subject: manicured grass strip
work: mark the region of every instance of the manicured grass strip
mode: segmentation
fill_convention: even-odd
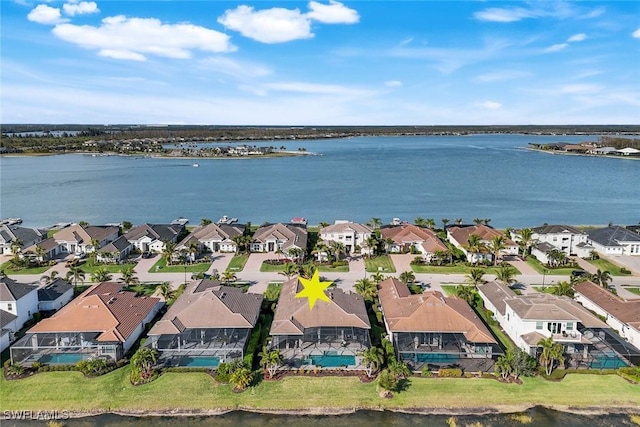
[[[185,271],[185,264],[176,264],[167,266],[165,258],[161,258],[147,271],[150,273],[177,273]],[[212,263],[208,262],[206,263],[186,264],[186,271],[194,273],[205,272],[208,270]]]
[[[613,276],[627,276],[632,273],[621,273],[621,267],[612,263],[606,259],[601,258],[594,260],[586,260],[591,264],[595,266],[599,269],[603,271],[607,271]]]
[[[495,274],[499,267],[473,267],[462,264],[459,264],[447,266],[442,266],[420,265],[411,264],[412,270],[417,273],[451,274],[468,274],[472,268],[482,268],[485,274]],[[511,266],[517,276],[522,273],[515,267]]]
[[[640,288],[635,287],[626,287],[623,289],[625,289],[630,292],[636,295],[640,296]]]
[[[349,272],[349,265],[339,266],[335,267],[328,265],[322,265],[318,266],[318,271],[321,272],[338,272],[340,273],[345,272]]]
[[[245,254],[240,254],[242,255],[235,255],[231,260],[227,268],[227,270],[235,272],[239,272],[243,270],[246,263],[249,257],[249,256]]]
[[[269,264],[265,262],[263,262],[260,268],[260,272],[279,272],[283,271],[283,264]]]
[[[135,263],[119,264],[107,264],[93,263],[90,261],[85,262],[79,265],[81,270],[88,274],[94,273],[97,270],[102,268],[111,273],[120,273],[124,268],[131,267],[135,267],[136,265]]]
[[[544,288],[540,286],[535,286],[532,288],[538,292],[552,294],[553,292],[552,291],[555,286],[556,285],[548,285],[544,287]]]
[[[457,286],[453,285],[441,285],[442,290],[443,290],[447,297],[448,296],[455,296],[456,294],[456,292]]]
[[[561,268],[551,269],[540,262],[536,259],[532,257],[528,257],[526,262],[540,274],[553,275],[570,275],[572,271],[580,268]]]
[[[175,409],[257,409],[352,408],[459,408],[504,407],[508,405],[561,405],[574,407],[637,407],[640,403],[640,388],[615,375],[580,375],[570,374],[560,382],[552,382],[539,378],[525,378],[523,385],[505,384],[489,379],[439,379],[411,378],[408,390],[395,394],[392,399],[383,399],[378,396],[375,382],[364,384],[354,377],[291,377],[278,381],[264,381],[244,393],[233,393],[231,385],[219,385],[206,373],[166,373],[150,384],[134,387],[128,382],[129,366],[98,378],[86,379],[78,372],[52,372],[39,374],[23,380],[8,381],[0,379],[1,410],[64,410],[80,411],[103,410],[140,410],[157,411]],[[579,390],[590,390],[586,393],[575,392]],[[53,394],[51,390],[64,390]]]
[[[393,262],[391,257],[387,255],[382,255],[377,257],[369,258],[364,258],[365,268],[367,272],[372,273],[380,272],[387,273],[395,273],[396,269]]]
[[[39,267],[20,268],[20,267],[16,268],[10,260],[0,265],[0,271],[4,271],[6,275],[7,274],[17,275],[20,274],[42,274],[52,267],[47,265]]]
[[[134,284],[127,287],[124,289],[126,290],[135,292],[143,296],[150,296],[154,294],[158,287],[160,283],[137,283],[139,284]]]

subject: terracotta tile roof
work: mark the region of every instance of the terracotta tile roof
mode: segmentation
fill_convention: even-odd
[[[422,294],[412,295],[405,284],[394,278],[389,278],[379,283],[379,296],[384,316],[391,332],[435,332],[462,333],[469,342],[496,343],[495,339],[473,310],[464,300],[454,297],[445,297],[438,291],[429,291]]]
[[[620,321],[630,324],[640,329],[640,300],[624,300],[618,296],[597,285],[590,281],[586,281],[576,285],[575,290],[582,295]]]
[[[432,230],[415,226],[411,224],[396,226],[380,228],[380,232],[383,239],[391,238],[396,244],[401,245],[420,244],[427,252],[432,253],[439,251],[446,251],[447,247],[437,236]]]
[[[119,233],[119,227],[109,226],[88,226],[84,228],[77,224],[76,224],[56,232],[52,237],[57,241],[73,241],[85,244],[90,244],[91,240],[94,239],[101,241],[115,233]]]
[[[495,237],[499,235],[503,237],[505,246],[516,246],[518,245],[501,232],[485,225],[478,225],[461,227],[455,226],[447,228],[447,232],[461,245],[468,245],[469,236],[473,234],[479,236],[482,241],[490,241]]]
[[[137,297],[134,292],[122,291],[123,284],[110,282],[103,282],[88,289],[57,312],[52,317],[44,319],[30,329],[28,333],[45,332],[101,332],[98,341],[126,341],[146,317],[155,309],[156,305],[162,301],[158,298],[148,297]]]
[[[309,309],[308,300],[304,298],[293,298],[303,288],[296,277],[283,283],[270,332],[270,335],[301,335],[306,328],[319,327],[351,327],[367,329],[371,328],[363,298],[355,293],[349,293],[337,288],[329,288],[326,292],[330,299],[329,303],[321,300],[317,301],[313,309]]]
[[[257,322],[263,298],[262,294],[246,293],[237,288],[220,285],[220,282],[206,279],[189,285],[181,297],[177,299],[160,321],[158,321],[150,331],[148,335],[175,334],[185,329],[200,328],[253,328]]]
[[[270,240],[277,240],[286,241],[283,245],[283,249],[287,249],[292,246],[298,247],[304,250],[307,246],[308,231],[303,225],[277,223],[260,227],[254,234],[253,241],[261,243],[265,243]]]
[[[4,276],[5,277],[0,278],[0,301],[17,301],[26,295],[30,293],[38,288],[38,286],[29,284],[20,283],[8,277]]]

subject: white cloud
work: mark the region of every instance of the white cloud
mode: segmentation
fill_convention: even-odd
[[[632,33],[632,37],[636,38],[640,38],[640,28],[639,28]]]
[[[370,95],[374,93],[369,90],[351,88],[339,85],[298,82],[281,82],[277,83],[271,83],[263,85],[263,89],[278,91],[312,94],[335,95],[360,96]]]
[[[583,33],[579,33],[574,35],[573,35],[567,39],[567,42],[570,43],[575,42],[579,42],[583,41],[587,39],[587,35]]]
[[[394,88],[399,87],[400,87],[404,84],[401,81],[397,80],[392,80],[384,82],[385,86]]]
[[[227,10],[222,16],[218,18],[218,22],[227,28],[238,32],[247,37],[263,43],[280,43],[300,39],[307,39],[313,37],[311,30],[310,20],[297,9],[292,10],[281,8],[274,8],[258,11],[254,11],[253,7],[242,5],[234,9]]]
[[[568,47],[570,45],[567,43],[561,43],[559,44],[555,44],[551,46],[550,46],[543,51],[547,52],[557,52],[562,50]]]
[[[498,102],[492,101],[485,101],[480,104],[480,106],[490,110],[497,110],[502,108],[502,104]]]
[[[474,13],[474,17],[478,20],[482,21],[507,23],[519,21],[525,18],[531,18],[537,16],[532,11],[522,8],[490,8]]]
[[[515,22],[529,18],[542,18],[565,19],[569,18],[584,19],[594,18],[604,13],[605,9],[601,7],[590,10],[568,2],[559,1],[557,2],[531,2],[529,8],[519,7],[494,7],[485,9],[474,13],[474,18],[481,21],[506,23]]]
[[[601,91],[602,87],[598,85],[590,84],[569,84],[558,87],[558,92],[565,94],[571,94],[582,95],[595,94]]]
[[[359,22],[359,16],[357,11],[349,8],[337,1],[333,0],[330,0],[328,5],[313,1],[309,2],[308,6],[310,10],[306,15],[311,19],[324,23],[333,24],[351,24]]]
[[[487,73],[477,76],[474,80],[475,82],[484,83],[488,83],[492,82],[510,80],[528,77],[532,75],[531,72],[515,70],[501,70],[495,72]]]
[[[30,11],[27,17],[28,20],[34,22],[42,24],[48,24],[53,25],[68,21],[61,17],[61,13],[59,8],[55,8],[42,4],[40,4]]]
[[[248,78],[263,77],[272,74],[272,70],[268,67],[263,65],[250,62],[242,62],[225,57],[219,56],[203,59],[199,64],[206,70],[210,70],[231,76],[235,78]]]
[[[191,50],[200,50],[210,52],[227,52],[234,51],[235,47],[230,43],[230,37],[217,31],[187,23],[175,24],[163,24],[160,20],[152,18],[128,18],[121,15],[103,19],[99,27],[87,25],[62,24],[58,25],[53,29],[53,33],[61,39],[87,49],[97,49],[99,55],[116,59],[135,60],[145,60],[148,54],[164,57],[175,58],[191,58]]]
[[[63,10],[67,15],[72,16],[83,14],[87,14],[98,13],[99,10],[96,3],[92,2],[82,1],[78,3],[74,1],[72,1],[63,5]]]

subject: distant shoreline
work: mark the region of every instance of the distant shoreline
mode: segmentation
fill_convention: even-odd
[[[110,157],[114,156],[150,159],[167,159],[190,160],[226,160],[268,158],[301,157],[304,156],[320,156],[321,154],[313,152],[303,151],[280,151],[272,153],[260,155],[226,156],[172,156],[166,155],[137,153],[129,154],[113,152],[105,152],[101,153],[81,151],[73,151],[75,152],[55,153],[1,153],[0,157],[38,157],[64,155],[85,155],[99,157]]]
[[[558,150],[547,150],[531,147],[520,147],[521,149],[549,154],[555,155],[576,156],[586,157],[607,158],[613,159],[632,160],[640,160],[640,156],[631,156],[609,155],[604,155],[581,153],[574,153],[566,152]]]

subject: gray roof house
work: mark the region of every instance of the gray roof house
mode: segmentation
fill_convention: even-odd
[[[39,311],[53,311],[61,308],[73,299],[73,286],[66,280],[60,278],[56,278],[44,287],[38,289]]]
[[[0,226],[0,254],[9,255],[13,255],[11,244],[15,241],[21,242],[20,246],[21,250],[43,240],[47,237],[47,232],[44,230],[4,224]]]
[[[611,226],[589,231],[588,236],[588,241],[594,248],[598,252],[605,255],[623,255],[640,256],[640,235],[637,234],[621,226]]]
[[[128,256],[131,251],[132,245],[125,236],[119,236],[117,239],[104,246],[98,250],[97,259],[100,262],[119,262],[125,260]]]
[[[17,318],[7,321],[3,320],[3,329],[10,329],[9,341],[13,340],[13,334],[23,327],[26,322],[32,318],[34,314],[38,312],[38,285],[20,283],[6,276],[0,279],[0,315],[4,316],[8,313]]]
[[[124,235],[129,242],[141,252],[152,251],[161,251],[165,241],[176,243],[178,238],[185,228],[184,224],[151,224],[145,223],[133,228]]]

